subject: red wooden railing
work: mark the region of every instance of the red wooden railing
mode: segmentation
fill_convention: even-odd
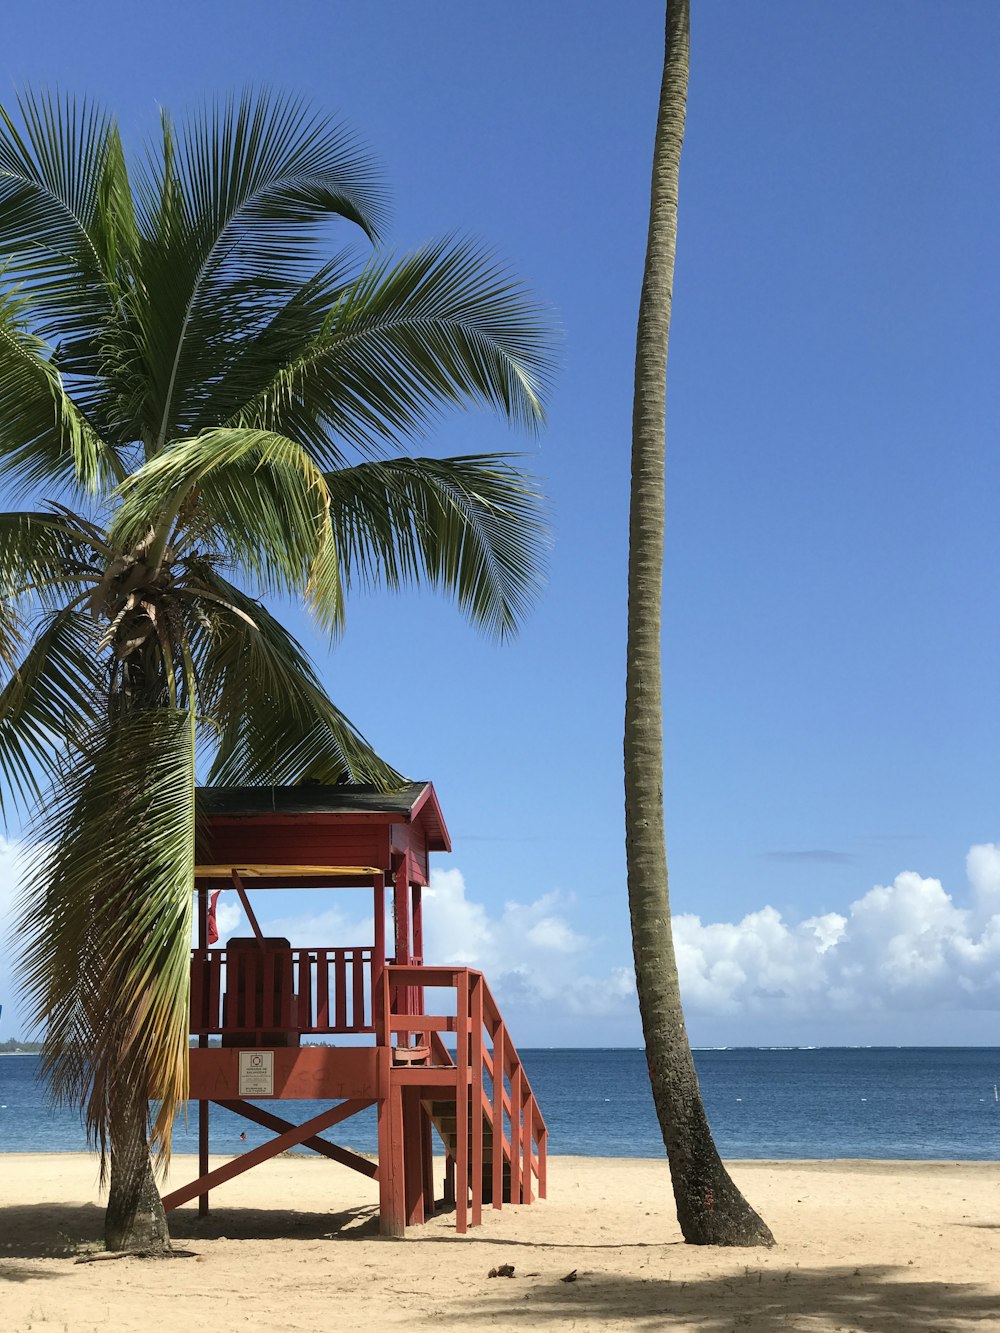
[[[235,1032],[322,1034],[374,1032],[371,1001],[373,948],[365,946],[327,949],[194,949],[191,964],[191,1033],[202,1036]]]
[[[428,1047],[426,1069],[455,1069],[456,1109],[455,1160],[447,1165],[459,1185],[455,1193],[457,1230],[481,1223],[483,1198],[484,1128],[489,1124],[493,1137],[491,1196],[494,1209],[503,1206],[503,1162],[509,1162],[511,1202],[531,1203],[535,1179],[539,1197],[546,1197],[547,1129],[516,1049],[483,974],[470,968],[388,966],[376,989],[375,1018],[378,1045]],[[404,998],[415,990],[424,997],[427,989],[455,991],[454,1014],[416,1013]],[[441,1035],[447,1032],[457,1036],[454,1058]],[[469,1099],[460,1094],[466,1085],[472,1090]]]

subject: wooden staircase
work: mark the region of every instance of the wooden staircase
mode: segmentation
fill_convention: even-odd
[[[482,1222],[482,1205],[528,1204],[546,1195],[547,1130],[519,1056],[482,973],[469,968],[435,968],[414,964],[393,964],[386,967],[376,993],[377,1044],[392,1058],[384,1077],[389,1096],[380,1107],[380,1223],[383,1234],[402,1235],[407,1225],[424,1220],[433,1210],[431,1128],[436,1129],[446,1151],[445,1199],[454,1203],[459,1233]],[[417,1012],[425,990],[455,989],[454,1014]],[[445,1043],[444,1034],[455,1034],[454,1052]],[[400,1165],[383,1172],[381,1163]]]
[[[457,1160],[457,1107],[454,1101],[435,1100],[424,1104],[426,1109],[452,1163]],[[483,1117],[483,1135],[481,1189],[483,1203],[493,1203],[493,1162],[494,1140],[491,1112],[483,1107],[481,1113]],[[511,1170],[509,1142],[504,1134],[500,1151],[503,1157],[501,1202],[511,1203]],[[472,1119],[473,1113],[470,1099],[469,1109],[467,1155],[469,1166],[469,1189],[472,1185],[473,1130]]]

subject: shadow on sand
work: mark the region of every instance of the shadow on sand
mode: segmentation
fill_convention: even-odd
[[[670,1276],[674,1246],[542,1244],[483,1237],[483,1263],[472,1270],[468,1300],[425,1314],[413,1311],[413,1328],[435,1325],[456,1329],[573,1327],[574,1323],[626,1325],[636,1329],[660,1330],[679,1322],[702,1333],[759,1333],[796,1328],[874,1330],[878,1333],[947,1333],[973,1326],[1000,1327],[996,1293],[977,1285],[906,1279],[907,1269],[881,1266],[789,1268],[755,1266],[751,1251],[740,1271],[688,1279]],[[379,1240],[375,1205],[334,1212],[297,1212],[282,1209],[216,1208],[204,1219],[191,1207],[171,1214],[171,1233],[178,1245],[197,1249],[198,1240]],[[97,1205],[36,1204],[0,1209],[0,1283],[51,1279],[75,1271],[70,1263],[41,1269],[23,1261],[56,1258],[69,1259],[101,1238],[104,1213]],[[600,1272],[601,1250],[648,1250],[660,1250],[649,1258],[649,1277]],[[478,1247],[481,1238],[443,1237],[440,1232],[413,1235],[407,1244],[452,1243]],[[486,1281],[486,1271],[498,1256],[516,1263],[516,1276],[512,1280]],[[577,1280],[563,1283],[559,1277],[577,1267]]]
[[[200,1218],[195,1208],[182,1208],[169,1215],[170,1235],[176,1243],[221,1239],[372,1239],[378,1236],[378,1208],[374,1205],[333,1212],[297,1212],[293,1210],[214,1207],[207,1217]],[[76,1205],[41,1203],[0,1208],[0,1265],[13,1260],[75,1257],[79,1252],[102,1241],[105,1209],[95,1204]],[[0,1278],[11,1275],[0,1267]]]
[[[759,1333],[798,1328],[873,1330],[885,1333],[948,1333],[1000,1318],[995,1293],[974,1285],[894,1280],[904,1269],[872,1266],[858,1269],[831,1266],[782,1272],[751,1270],[745,1275],[720,1275],[692,1280],[632,1277],[580,1270],[576,1281],[569,1283],[554,1279],[493,1282],[459,1315],[436,1311],[432,1322],[454,1328],[572,1326],[585,1320],[587,1326],[609,1324],[638,1329],[664,1329],[679,1323],[703,1333]]]

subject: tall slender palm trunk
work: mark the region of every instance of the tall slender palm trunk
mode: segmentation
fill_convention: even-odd
[[[737,1190],[719,1157],[706,1118],[683,1016],[671,926],[664,829],[661,664],[661,622],[665,508],[665,380],[677,231],[679,169],[685,124],[689,61],[689,0],[667,0],[665,57],[655,141],[648,243],[638,322],[633,423],[628,600],[628,637],[624,755],[628,884],[638,994],[654,1100],[668,1156],[679,1224],[688,1243],[752,1246],[773,1244],[770,1230]]]

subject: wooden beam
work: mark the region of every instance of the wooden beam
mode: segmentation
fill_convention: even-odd
[[[324,1139],[314,1136],[302,1141],[301,1145],[372,1179],[378,1179],[378,1165],[338,1145],[330,1143]],[[291,1123],[254,1104],[241,1100],[218,1100],[216,1104],[252,1122],[275,1131],[285,1131],[296,1127]],[[373,1101],[358,1104],[358,1111],[371,1106]]]
[[[264,948],[264,938],[261,930],[249,901],[248,897],[237,869],[231,869],[232,881],[237,892],[244,910],[251,925],[258,943]]]
[[[333,1107],[274,1139],[228,1162],[187,1185],[173,1191],[162,1199],[164,1210],[169,1212],[198,1195],[229,1181],[238,1175],[346,1119],[371,1103],[367,1101],[347,1101]]]
[[[245,878],[286,876],[290,878],[298,878],[313,875],[332,877],[343,876],[348,877],[377,875],[383,873],[380,868],[371,866],[346,866],[307,864],[263,863],[244,864],[235,867],[218,863],[203,863],[195,865],[195,879],[230,879],[234,870]]]

